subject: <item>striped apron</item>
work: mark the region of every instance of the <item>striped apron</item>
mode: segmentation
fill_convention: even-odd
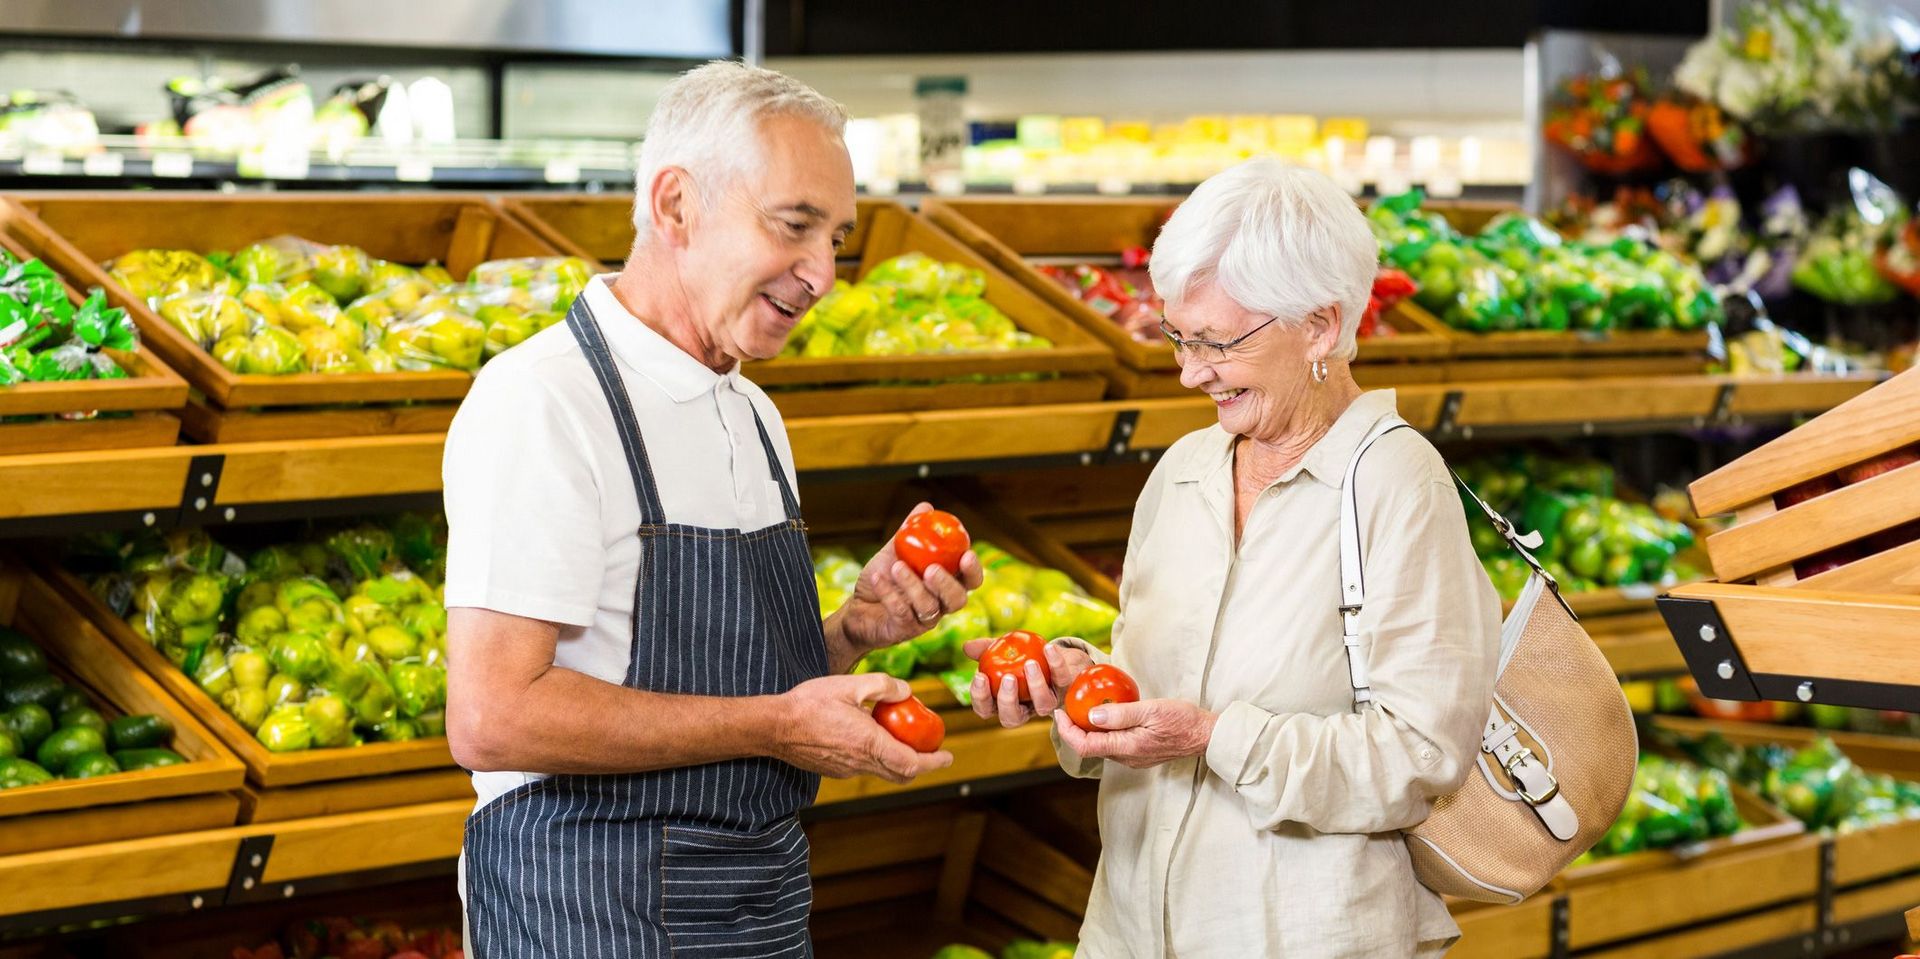
[[[465,827],[465,873],[471,953],[477,959],[533,959],[537,957],[810,957],[807,922],[812,900],[807,841],[795,816],[817,793],[819,777],[774,759],[753,758],[633,774],[552,776],[515,788],[474,813]],[[640,505],[642,555],[635,596],[627,687],[664,693],[740,697],[782,693],[828,670],[807,539],[795,496],[758,414],[755,426],[785,507],[786,521],[754,532],[667,523],[635,415],[604,338],[581,297],[566,318],[614,414]]]

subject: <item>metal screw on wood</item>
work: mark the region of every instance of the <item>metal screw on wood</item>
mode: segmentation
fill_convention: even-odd
[[[1466,440],[1471,440],[1473,437],[1473,428],[1470,426],[1465,426],[1460,429],[1460,436]]]
[[[916,473],[918,477],[923,479],[929,477],[931,472],[930,465],[926,464],[922,464],[918,466]]]
[[[205,904],[204,898],[199,895],[194,895],[190,901],[190,907],[195,910],[203,908]]]
[[[225,509],[223,516],[226,521],[231,522],[236,519],[237,513],[235,509],[231,507]]]
[[[263,865],[263,857],[259,854],[254,854],[250,860],[250,867],[257,869]]]
[[[1728,680],[1732,679],[1735,673],[1735,668],[1732,660],[1723,660],[1718,664],[1717,671],[1718,676],[1724,680]]]
[[[1084,452],[1080,454],[1079,459],[1080,465],[1085,466],[1091,465],[1093,460],[1092,454]]]
[[[1122,436],[1131,436],[1134,429],[1133,424],[1124,422],[1119,425],[1119,431]]]
[[[288,884],[283,887],[282,894],[284,898],[292,898],[295,894],[295,886],[292,884]]]
[[[155,525],[157,521],[156,515],[151,512],[146,512],[142,518],[143,524],[150,527]]]
[[[958,793],[962,797],[970,796],[972,791],[972,787],[970,783],[962,783],[959,787]]]
[[[201,479],[201,485],[204,487],[211,487],[214,482],[214,476],[210,473],[203,473]]]
[[[1701,641],[1709,643],[1714,642],[1717,637],[1717,631],[1710,625],[1704,625],[1700,627],[1698,634]]]
[[[1587,422],[1582,424],[1581,430],[1583,435],[1588,436],[1593,436],[1596,430],[1595,425],[1591,422]]]
[[[1151,451],[1142,450],[1139,454],[1139,460],[1143,463],[1150,462],[1152,457]]]
[[[244,877],[242,880],[242,888],[246,890],[251,890],[255,887],[256,883],[255,879],[251,877]]]
[[[197,497],[194,502],[194,508],[198,511],[204,511],[207,506],[207,500],[203,497]]]
[[[1814,684],[1810,681],[1803,681],[1796,689],[1796,698],[1803,702],[1811,702],[1815,694]]]

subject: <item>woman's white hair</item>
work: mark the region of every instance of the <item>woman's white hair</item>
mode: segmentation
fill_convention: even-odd
[[[701,179],[700,202],[710,205],[727,179],[750,171],[762,160],[758,142],[758,124],[769,116],[790,115],[811,119],[837,135],[843,134],[848,115],[844,107],[798,80],[778,72],[730,60],[717,60],[690,70],[666,85],[648,122],[638,158],[633,220],[642,243],[649,234],[651,182],[662,168],[682,167]]]
[[[1212,282],[1241,307],[1294,325],[1330,305],[1339,304],[1341,321],[1338,344],[1329,359],[1349,360],[1354,356],[1356,332],[1377,269],[1378,243],[1354,200],[1325,175],[1271,158],[1257,158],[1234,166],[1204,181],[1173,213],[1154,244],[1149,267],[1154,287],[1170,306]]]

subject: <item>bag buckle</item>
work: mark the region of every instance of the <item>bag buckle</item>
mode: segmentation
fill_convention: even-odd
[[[1537,807],[1553,800],[1558,794],[1558,781],[1549,771],[1535,767],[1546,782],[1545,788],[1537,794],[1531,791],[1529,786],[1517,771],[1516,767],[1528,765],[1533,756],[1530,748],[1522,748],[1502,761],[1502,765],[1514,784],[1518,793],[1529,805]]]

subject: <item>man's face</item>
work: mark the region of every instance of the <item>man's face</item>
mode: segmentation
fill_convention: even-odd
[[[760,122],[759,161],[722,188],[722,194],[701,214],[687,251],[690,274],[705,289],[695,289],[712,343],[726,354],[743,360],[776,357],[799,319],[833,286],[836,251],[854,227],[855,186],[850,158],[842,139],[816,122],[799,117],[775,116]]]

